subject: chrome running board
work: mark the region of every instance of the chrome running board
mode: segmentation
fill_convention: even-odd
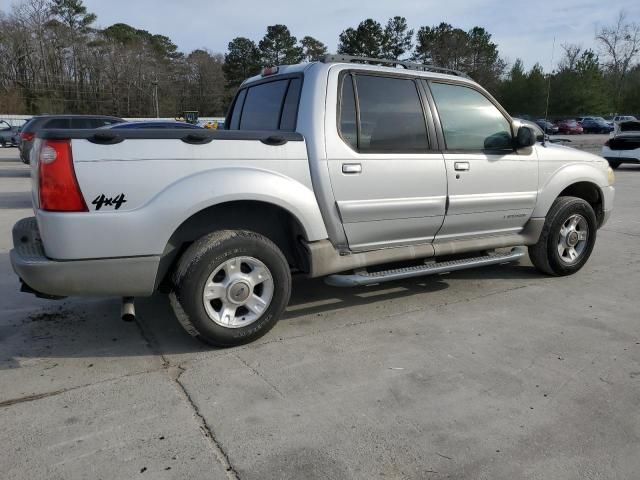
[[[525,247],[517,247],[506,253],[494,253],[486,255],[441,262],[432,261],[421,265],[375,272],[368,272],[364,270],[359,270],[352,274],[334,274],[325,278],[325,283],[333,286],[344,287],[375,284],[414,277],[437,274],[478,267],[508,263],[516,261],[525,255]]]

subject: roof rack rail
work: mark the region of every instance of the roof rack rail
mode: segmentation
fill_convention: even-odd
[[[470,78],[466,73],[453,69],[443,67],[439,67],[431,65],[399,60],[374,58],[335,54],[330,54],[324,56],[320,61],[323,63],[355,63],[370,64],[395,67],[400,66],[408,70],[426,71],[453,75],[465,78]]]

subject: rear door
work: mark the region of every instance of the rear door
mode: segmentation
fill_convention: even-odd
[[[419,81],[407,76],[381,75],[369,72],[343,71],[338,80],[338,118],[326,118],[328,168],[337,209],[351,250],[366,250],[431,242],[442,224],[446,205],[446,174],[443,156],[433,145],[435,131],[426,104],[426,98]]]
[[[484,93],[470,86],[433,81],[428,83],[434,99],[445,144],[444,154],[448,180],[448,206],[446,218],[437,238],[444,241],[516,233],[520,231],[531,216],[537,199],[538,177],[538,160],[535,147],[515,151],[510,121]]]

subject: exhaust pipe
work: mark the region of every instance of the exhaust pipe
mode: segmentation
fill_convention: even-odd
[[[135,321],[136,316],[135,313],[134,297],[122,297],[121,317],[123,321],[130,322]]]

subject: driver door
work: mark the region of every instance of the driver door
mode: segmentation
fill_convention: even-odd
[[[444,155],[447,173],[448,195],[448,207],[443,225],[436,238],[439,242],[444,241],[519,233],[530,218],[536,203],[538,184],[538,160],[535,147],[514,151],[511,122],[484,93],[469,86],[452,83],[428,82],[438,114],[445,144]]]

